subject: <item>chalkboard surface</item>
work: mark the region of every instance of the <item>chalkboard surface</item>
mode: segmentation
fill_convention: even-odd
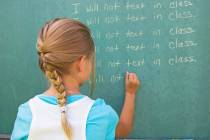
[[[210,0],[128,0],[124,1],[114,0],[94,0],[90,1],[84,0],[9,0],[1,1],[0,8],[0,31],[1,35],[0,40],[0,106],[0,134],[11,134],[18,107],[22,103],[37,94],[41,94],[47,87],[47,83],[38,67],[37,55],[35,47],[38,31],[45,22],[56,17],[66,17],[78,19],[86,24],[91,28],[97,51],[97,87],[92,98],[104,98],[107,103],[112,105],[119,115],[123,104],[124,94],[124,75],[127,70],[131,72],[136,72],[142,81],[141,86],[137,97],[134,130],[128,138],[210,138],[210,39],[210,15],[209,17],[210,4]],[[88,90],[85,86],[82,91],[84,94],[88,94]]]

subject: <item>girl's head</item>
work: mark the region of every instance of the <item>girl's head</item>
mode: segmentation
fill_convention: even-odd
[[[88,27],[82,23],[76,20],[63,18],[57,18],[46,23],[39,33],[37,41],[37,48],[39,56],[39,66],[50,82],[54,87],[57,91],[57,99],[59,104],[61,108],[61,112],[62,124],[64,130],[69,139],[71,138],[71,131],[65,115],[66,93],[66,87],[64,86],[63,79],[67,77],[74,80],[81,86],[85,81],[89,79],[90,74],[92,73],[91,80],[91,90],[95,82],[94,83],[95,55],[95,49],[93,40],[92,40],[90,31]]]

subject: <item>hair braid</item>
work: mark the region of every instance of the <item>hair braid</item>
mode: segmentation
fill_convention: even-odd
[[[61,77],[52,65],[48,63],[42,61],[42,64],[45,71],[45,74],[46,76],[53,85],[57,91],[57,93],[56,95],[58,103],[60,107],[61,113],[61,124],[64,131],[67,136],[68,139],[71,140],[72,136],[72,131],[69,123],[68,122],[66,114],[66,93],[64,85],[63,85]],[[44,54],[42,53],[40,53],[40,56],[43,61],[44,59]]]

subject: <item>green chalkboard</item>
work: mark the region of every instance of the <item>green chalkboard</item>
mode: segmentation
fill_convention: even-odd
[[[131,72],[136,72],[141,80],[141,87],[138,93],[136,105],[135,122],[133,131],[129,138],[199,138],[206,139],[210,138],[210,27],[210,15],[209,17],[210,4],[210,0],[128,0],[124,1],[116,0],[93,0],[89,1],[85,0],[3,0],[0,5],[0,67],[0,134],[11,134],[18,107],[22,103],[37,94],[41,94],[47,87],[47,83],[38,66],[38,58],[35,47],[37,34],[42,25],[47,21],[56,17],[66,17],[78,19],[85,23],[91,28],[97,51],[97,78],[97,87],[92,98],[104,98],[107,103],[112,105],[119,115],[120,113],[124,98],[124,75],[127,70]],[[81,92],[88,94],[86,85]]]

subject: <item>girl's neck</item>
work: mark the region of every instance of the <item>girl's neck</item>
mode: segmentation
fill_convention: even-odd
[[[81,94],[80,93],[80,83],[77,81],[79,80],[77,80],[71,76],[63,76],[62,79],[64,86],[66,90],[66,94],[69,95]],[[50,88],[44,93],[47,95],[56,96],[57,91],[53,85],[51,84]]]
[[[66,89],[66,93],[67,95],[71,95],[80,94],[80,89],[78,85],[74,85],[70,84],[72,85],[65,85]],[[53,85],[51,84],[50,88],[45,92],[45,95],[54,96],[56,96],[57,91]]]

